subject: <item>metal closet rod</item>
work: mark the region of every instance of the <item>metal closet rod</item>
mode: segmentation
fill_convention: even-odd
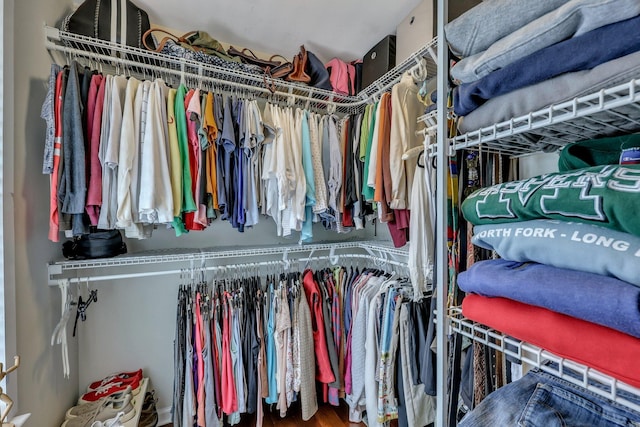
[[[343,241],[330,243],[321,243],[305,245],[275,246],[244,248],[224,248],[216,249],[212,248],[191,250],[182,253],[180,249],[173,249],[168,253],[153,251],[145,253],[133,254],[119,257],[81,260],[71,260],[52,263],[48,263],[48,272],[51,278],[70,270],[102,268],[180,262],[191,262],[222,259],[223,258],[236,258],[262,256],[271,256],[307,252],[312,256],[315,251],[328,251],[332,257],[336,250],[355,249],[364,250],[373,257],[378,257],[375,252],[384,253],[385,257],[396,256],[405,259],[408,255],[407,251],[388,246],[378,241]]]
[[[117,58],[92,52],[84,51],[79,49],[55,45],[49,49],[60,51],[76,58],[82,58],[88,61],[100,63],[108,63],[109,66],[117,67],[119,66],[126,67],[127,71],[133,74],[142,75],[131,68],[143,68],[149,70],[150,74],[166,75],[170,75],[176,78],[176,80],[188,79],[206,83],[223,88],[230,88],[228,90],[239,89],[254,93],[258,93],[287,99],[292,98],[296,100],[307,101],[314,103],[318,103],[328,106],[343,106],[342,103],[310,97],[293,93],[278,91],[272,92],[266,88],[262,87],[209,76],[196,74],[170,68],[165,68],[159,69],[156,65],[138,62],[123,58]],[[358,101],[356,102],[343,105],[350,108],[355,106],[359,106],[366,103],[366,101]]]
[[[292,263],[300,262],[304,262],[308,265],[310,262],[327,260],[333,265],[337,265],[341,258],[373,260],[373,267],[382,267],[391,265],[397,267],[407,269],[407,264],[395,260],[372,257],[371,255],[357,254],[348,254],[332,255],[328,254],[323,256],[300,258],[254,262],[244,262],[225,265],[209,266],[194,266],[186,268],[132,273],[99,275],[92,275],[81,277],[59,279],[67,282],[71,284],[76,284],[101,281],[107,281],[151,277],[177,275],[187,275],[193,273],[208,271],[220,271],[224,274],[229,270],[270,266],[281,266],[286,270],[290,269]]]
[[[356,96],[341,95],[330,91],[295,84],[276,79],[270,81],[278,88],[273,92],[263,86],[263,76],[224,68],[180,58],[172,57],[154,52],[113,43],[61,31],[56,28],[45,26],[45,45],[50,52],[57,51],[69,56],[81,57],[87,60],[115,67],[125,66],[131,74],[139,74],[136,69],[144,68],[155,74],[176,76],[181,78],[185,77],[199,81],[205,81],[232,89],[237,88],[267,95],[276,95],[282,98],[324,105],[331,109],[338,109],[342,112],[351,112],[377,99],[384,92],[388,91],[406,71],[412,72],[422,67],[421,58],[428,57],[437,63],[437,58],[433,47],[437,44],[435,39],[398,65]],[[222,75],[222,77],[204,76],[205,72]],[[307,92],[306,96],[294,93],[294,91]],[[197,69],[197,73],[185,71]],[[245,80],[244,84],[237,80]]]
[[[262,259],[266,261],[273,261],[275,257],[281,256],[282,261],[288,261],[288,257],[293,254],[297,254],[311,258],[319,252],[327,253],[330,260],[336,260],[343,256],[351,256],[355,258],[362,256],[376,259],[380,262],[391,261],[405,265],[408,256],[407,252],[387,245],[383,242],[375,241],[345,241],[340,242],[290,246],[273,246],[253,248],[238,248],[202,249],[195,251],[182,252],[178,249],[174,249],[169,252],[156,251],[111,258],[63,261],[47,264],[49,285],[56,285],[59,279],[87,276],[98,277],[98,269],[107,268],[118,268],[121,273],[123,268],[141,267],[155,265],[151,270],[157,275],[162,275],[164,271],[179,272],[181,266],[193,268],[197,266],[206,267],[209,261],[219,265],[223,259],[228,259],[234,263],[244,265],[249,264],[258,257],[271,257]],[[356,249],[362,253],[351,253]],[[343,251],[338,255],[336,251]],[[162,263],[162,267],[156,266]]]

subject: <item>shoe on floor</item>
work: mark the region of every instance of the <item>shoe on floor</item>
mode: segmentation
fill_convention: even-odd
[[[156,411],[156,405],[158,400],[155,396],[155,390],[151,390],[146,392],[144,401],[143,402],[141,410],[141,414]]]
[[[99,406],[109,406],[118,409],[124,408],[132,399],[131,387],[129,385],[127,388],[121,391],[102,398],[96,401],[91,402],[78,405],[71,408],[66,412],[66,419],[70,419],[75,417],[82,416],[85,414],[95,412]]]
[[[154,412],[149,412],[145,414],[142,414],[140,418],[138,423],[138,427],[156,427],[158,422],[158,415],[157,411],[152,411]]]
[[[91,427],[124,427],[124,425],[122,421],[121,420],[123,413],[121,412],[116,415],[116,417],[105,421],[96,421],[91,424]]]
[[[109,375],[101,380],[91,383],[88,387],[88,391],[91,391],[113,382],[124,382],[122,381],[134,378],[138,378],[139,382],[143,379],[142,369],[138,369],[137,371],[116,373]]]
[[[97,401],[98,400],[112,395],[112,394],[121,392],[130,387],[132,395],[138,395],[140,388],[140,382],[137,377],[131,380],[124,380],[127,382],[113,382],[108,384],[86,393],[81,396],[78,401],[78,404],[83,404]]]
[[[151,390],[146,393],[144,401],[141,409],[138,427],[156,427],[158,422],[158,415],[156,405],[158,400],[155,396],[155,390]]]
[[[118,414],[122,412],[122,414],[119,418],[120,423],[124,423],[132,419],[135,415],[135,410],[131,402],[130,394],[127,403],[127,404],[120,408],[116,409],[107,405],[100,405],[92,412],[86,413],[81,416],[74,417],[65,421],[62,425],[62,427],[90,427],[97,421],[103,422],[103,427],[105,424],[104,422],[118,417]]]

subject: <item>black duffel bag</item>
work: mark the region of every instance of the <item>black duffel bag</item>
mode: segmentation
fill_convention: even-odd
[[[63,256],[68,259],[88,259],[113,257],[127,252],[127,248],[119,230],[98,230],[78,236],[71,240],[64,242],[62,248]]]
[[[85,0],[73,13],[65,18],[62,24],[62,30],[73,33],[139,48],[144,49],[142,38],[146,31],[150,29],[150,22],[147,12],[138,7],[129,0]],[[147,44],[153,44],[153,40],[148,40]]]

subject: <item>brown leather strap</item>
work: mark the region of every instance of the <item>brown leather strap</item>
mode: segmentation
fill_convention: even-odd
[[[277,88],[271,77],[270,72],[270,67],[266,67],[263,77],[263,79],[265,86],[271,93],[275,93]],[[268,76],[271,81],[270,83],[266,80]]]
[[[245,52],[249,52],[252,58],[258,60],[262,60],[256,56],[251,50],[247,48],[243,48],[243,50],[241,52],[245,55],[250,56]]]
[[[269,61],[273,61],[274,58],[280,58],[284,60],[283,64],[284,63],[289,63],[290,61],[281,55],[277,54],[273,54],[269,59]]]
[[[166,43],[167,40],[171,40],[175,42],[179,42],[180,38],[169,32],[163,29],[157,28],[151,28],[145,32],[143,36],[143,43],[146,48],[151,51],[160,52]],[[155,49],[151,47],[147,44],[147,38],[154,32],[158,32],[166,34],[171,37],[165,37],[160,41]]]

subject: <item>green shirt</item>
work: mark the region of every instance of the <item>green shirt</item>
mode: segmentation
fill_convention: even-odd
[[[568,172],[547,174],[524,180],[504,183],[475,191],[461,204],[464,217],[474,225],[523,221],[537,219],[551,219],[589,223],[640,236],[640,165],[607,165],[586,168]]]
[[[375,126],[376,118],[376,111],[378,103],[377,102],[371,107],[370,116],[370,121],[369,128],[367,136],[367,142],[362,184],[363,185],[362,194],[366,201],[373,201],[375,189],[367,185],[369,164],[371,155],[371,149],[373,141],[373,131]]]
[[[184,103],[187,89],[184,85],[180,85],[177,91],[175,103],[175,116],[181,161],[183,168],[183,179],[182,181],[183,189],[182,212],[194,212],[197,210],[192,191],[192,179],[190,170],[189,153],[189,146],[187,133],[186,112]]]
[[[640,133],[620,136],[581,141],[567,145],[562,150],[559,157],[558,164],[559,171],[562,172],[584,168],[592,166],[611,164],[619,164],[621,152],[627,148],[640,147]]]

